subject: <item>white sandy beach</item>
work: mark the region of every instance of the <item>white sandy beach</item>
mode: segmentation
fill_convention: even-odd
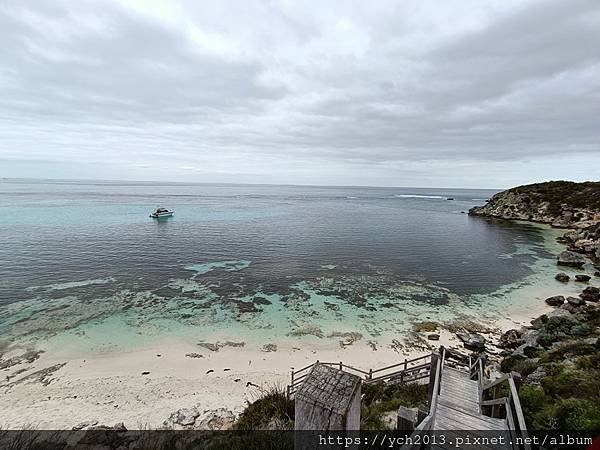
[[[224,347],[215,352],[189,343],[179,342],[157,345],[129,352],[65,356],[57,349],[47,349],[35,362],[16,364],[2,372],[10,379],[1,384],[2,395],[0,399],[0,423],[5,428],[37,427],[43,429],[69,429],[82,422],[112,425],[122,421],[128,429],[160,427],[170,414],[178,409],[196,407],[201,414],[200,419],[211,416],[216,409],[216,415],[238,414],[247,402],[256,398],[260,393],[260,388],[275,385],[284,386],[289,382],[290,370],[300,368],[316,361],[340,361],[362,369],[377,368],[427,353],[427,351],[405,348],[398,352],[383,344],[375,352],[363,340],[346,347],[332,346],[332,340],[323,340],[324,344],[279,345],[277,351],[266,352],[258,348],[243,347],[239,348]],[[490,325],[505,330],[528,322],[548,309],[542,300],[538,307],[519,317],[515,316]],[[453,333],[441,329],[439,342],[428,341],[433,347],[444,346],[459,349],[463,346]],[[37,372],[57,364],[65,364],[46,376],[40,376]],[[16,356],[26,350],[15,348],[4,357]],[[492,341],[498,336],[497,332],[485,336]],[[188,357],[192,353],[202,354],[202,357]]]

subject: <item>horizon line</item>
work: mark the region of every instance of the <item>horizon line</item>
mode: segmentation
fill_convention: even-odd
[[[69,184],[67,183],[82,182],[92,184],[122,183],[135,184],[179,185],[219,185],[242,186],[274,186],[297,187],[318,187],[325,188],[329,187],[348,188],[393,188],[416,189],[444,189],[467,190],[477,190],[500,191],[511,188],[471,188],[446,186],[442,187],[408,186],[372,185],[338,185],[332,184],[328,185],[318,184],[268,183],[254,183],[248,182],[244,183],[226,182],[203,182],[181,181],[132,180],[119,179],[71,178],[46,178],[24,177],[0,177],[0,182],[11,181],[30,181],[62,183]]]

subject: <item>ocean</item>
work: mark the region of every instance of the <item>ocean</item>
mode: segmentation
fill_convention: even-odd
[[[532,301],[522,296],[523,287],[534,285],[554,270],[555,230],[531,224],[495,221],[467,216],[468,208],[481,204],[496,192],[489,190],[155,183],[6,180],[0,182],[0,334],[5,341],[35,344],[41,340],[99,351],[109,351],[172,338],[202,341],[278,342],[282,340],[323,339],[345,333],[355,333],[366,339],[391,339],[419,320],[459,317],[479,311],[502,314],[509,304]],[[156,220],[147,215],[159,205],[176,211],[173,218]]]

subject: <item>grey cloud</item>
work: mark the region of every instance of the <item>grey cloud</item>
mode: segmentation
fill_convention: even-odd
[[[323,177],[330,166],[331,178],[351,185],[358,171],[368,172],[359,179],[376,179],[385,172],[385,183],[394,184],[394,175],[410,177],[435,170],[431,177],[456,186],[443,167],[455,168],[463,179],[473,167],[495,174],[523,161],[544,161],[573,155],[566,167],[576,166],[583,157],[590,158],[589,178],[600,169],[600,97],[600,4],[593,0],[494,3],[381,2],[371,6],[361,2],[314,4],[227,1],[209,4],[165,2],[173,16],[124,7],[117,2],[6,2],[0,9],[3,42],[0,48],[0,160],[8,161],[33,161],[109,163],[141,169],[162,166],[167,176],[180,176],[181,170],[259,174],[279,171],[287,181],[328,183],[327,179],[306,178],[311,166]]]

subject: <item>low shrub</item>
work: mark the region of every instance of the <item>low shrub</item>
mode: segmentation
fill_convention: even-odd
[[[266,429],[271,427],[279,429],[284,428],[293,429],[293,425],[295,408],[294,401],[288,398],[283,388],[276,386],[264,390],[254,402],[248,404],[244,410],[240,415],[234,425],[234,429],[241,430],[249,430]]]

